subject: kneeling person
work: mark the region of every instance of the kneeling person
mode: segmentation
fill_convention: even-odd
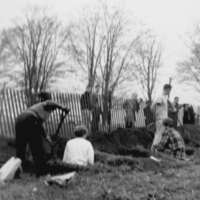
[[[64,154],[63,158],[63,162],[70,164],[80,165],[82,166],[93,165],[94,163],[94,150],[91,143],[85,139],[88,133],[87,127],[84,125],[80,125],[76,127],[74,133],[76,137],[76,138],[69,140],[66,145]]]
[[[163,120],[163,124],[165,128],[165,130],[162,136],[161,142],[154,146],[154,150],[160,151],[161,152],[168,153],[173,157],[182,160],[186,160],[185,149],[185,145],[180,133],[173,128],[173,121],[171,118],[167,118]]]

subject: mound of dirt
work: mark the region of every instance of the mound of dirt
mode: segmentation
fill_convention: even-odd
[[[9,159],[11,158],[9,157],[15,156],[15,146],[13,140],[4,138],[5,137],[0,137],[0,166],[1,166]]]
[[[199,149],[200,145],[200,126],[190,124],[186,124],[185,126],[184,124],[184,130],[189,133],[190,139],[189,144],[187,144],[187,146],[196,147],[198,147]],[[181,133],[182,137],[186,140],[187,139],[186,135],[181,127],[178,127],[177,130]]]
[[[90,136],[88,139],[92,144],[96,150],[102,151],[107,153],[119,155],[131,155],[135,157],[148,157],[149,153],[148,149],[149,149],[152,143],[154,135],[152,129],[143,128],[127,129],[121,129],[121,128],[109,133],[105,133],[99,132],[94,135]]]
[[[149,150],[152,144],[154,136],[155,130],[155,128],[142,128],[124,129],[120,128],[110,133],[107,133],[99,132],[89,137],[88,140],[90,140],[96,150],[97,150],[108,153],[118,155],[131,155],[134,157],[148,157],[149,155]],[[197,126],[189,124],[184,126],[185,133],[182,128],[177,128],[177,129],[181,134],[184,140],[187,141],[187,135],[185,132],[188,132],[190,137],[189,143],[187,142],[186,143],[186,147],[190,147],[199,148],[200,146],[200,126]],[[188,148],[186,153],[191,156],[193,152],[193,150],[189,149]]]

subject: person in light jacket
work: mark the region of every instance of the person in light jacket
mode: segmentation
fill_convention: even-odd
[[[74,130],[75,138],[68,141],[66,145],[63,158],[63,162],[70,164],[84,166],[90,165],[94,165],[94,150],[92,145],[86,138],[88,134],[88,131],[86,126],[84,125],[77,125]]]

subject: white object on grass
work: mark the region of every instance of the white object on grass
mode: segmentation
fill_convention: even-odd
[[[63,186],[65,185],[67,181],[71,180],[75,177],[76,173],[77,172],[73,172],[69,173],[66,174],[62,175],[61,175],[50,177],[44,182],[48,185],[48,183],[56,183]]]
[[[0,172],[0,180],[4,182],[5,181],[13,179],[17,170],[20,168],[21,171],[21,161],[22,163],[21,159],[13,157],[12,157],[1,167]]]
[[[155,158],[157,157],[151,156],[150,156],[150,159],[155,160],[153,161],[160,162],[162,160],[160,159]]]

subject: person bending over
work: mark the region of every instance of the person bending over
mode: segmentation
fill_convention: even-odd
[[[173,121],[171,118],[167,118],[163,120],[163,124],[165,128],[165,130],[162,136],[161,140],[158,144],[154,145],[153,150],[155,156],[155,152],[158,151],[166,153],[175,158],[182,160],[189,160],[187,159],[186,158],[185,149],[185,145],[180,133],[173,128]]]
[[[68,113],[69,111],[67,108],[51,100],[51,94],[47,92],[41,92],[39,95],[41,102],[38,103],[32,106],[21,113],[16,119],[15,123],[16,141],[16,157],[20,158],[22,161],[22,169],[25,160],[26,150],[27,143],[29,145],[35,166],[36,172],[36,176],[38,177],[44,175],[45,175],[45,169],[46,165],[45,156],[42,139],[42,137],[46,139],[51,143],[52,143],[50,136],[48,135],[43,127],[43,123],[47,121],[52,111],[59,109],[64,111]]]
[[[76,126],[74,133],[76,137],[76,138],[69,140],[66,145],[63,158],[63,162],[70,164],[85,166],[94,164],[94,150],[91,143],[85,139],[88,133],[87,127],[84,125],[78,125],[80,126]]]

